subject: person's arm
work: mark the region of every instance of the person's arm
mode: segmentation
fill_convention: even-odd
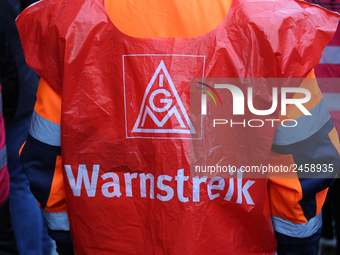
[[[312,116],[301,115],[301,113],[296,107],[292,105],[287,108],[287,116],[284,118],[297,120],[298,124],[295,128],[286,128],[278,126],[273,143],[270,161],[271,165],[281,165],[294,166],[291,168],[297,171],[289,175],[289,178],[270,178],[269,183],[269,192],[273,225],[278,244],[278,254],[316,254],[316,249],[322,226],[322,218],[321,209],[325,200],[328,188],[334,181],[334,177],[340,166],[339,153],[339,139],[322,96],[315,79],[309,81],[305,80],[301,87],[307,88],[311,93],[311,98],[309,102],[304,105],[310,112]],[[315,178],[301,178],[303,177],[317,177]]]
[[[26,142],[21,150],[20,157],[21,162],[30,182],[31,191],[39,202],[48,227],[49,235],[57,242],[57,251],[61,254],[73,254],[66,207],[62,168],[60,142],[61,144],[60,129],[61,107],[61,96],[51,88],[44,79],[41,78],[37,93],[37,99],[30,125],[29,132]]]

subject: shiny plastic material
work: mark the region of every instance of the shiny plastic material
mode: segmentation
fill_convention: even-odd
[[[235,178],[210,180],[189,177],[190,159],[190,78],[243,77],[305,77],[318,62],[323,49],[333,34],[338,22],[338,16],[304,2],[287,0],[274,1],[256,1],[234,0],[228,14],[219,26],[205,35],[193,38],[136,38],[125,34],[118,30],[109,18],[103,1],[81,0],[77,1],[57,0],[53,1],[42,1],[25,10],[17,20],[19,30],[28,63],[57,91],[62,93],[62,153],[69,220],[77,254],[274,254],[276,246],[270,214],[266,179],[246,180],[239,174]],[[250,150],[236,149],[238,157],[257,157],[267,161],[276,128],[267,129],[266,137],[254,137],[247,128],[240,132],[227,131],[226,135],[231,137],[230,148],[235,150],[240,139],[262,144],[261,149]],[[270,101],[263,90],[257,89],[255,97]],[[207,150],[216,150],[216,140],[207,145]]]

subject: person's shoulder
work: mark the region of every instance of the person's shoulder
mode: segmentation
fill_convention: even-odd
[[[17,17],[16,22],[18,28],[21,34],[25,34],[34,33],[42,38],[46,37],[48,38],[53,37],[65,38],[67,34],[69,28],[73,22],[75,18],[81,9],[82,3],[89,0],[42,0],[33,4],[28,7]]]
[[[235,21],[248,27],[249,25],[262,31],[267,35],[271,35],[277,38],[279,35],[280,30],[293,31],[297,36],[315,32],[316,29],[327,31],[332,31],[334,26],[338,22],[340,15],[329,11],[315,4],[313,4],[300,0],[233,0],[232,7],[234,13]],[[236,18],[242,16],[242,19]]]
[[[233,17],[231,22],[248,27],[250,25],[255,28],[256,27],[264,31],[273,32],[280,27],[283,21],[289,19],[287,20],[293,21],[299,19],[303,17],[303,8],[300,6],[305,4],[301,1],[295,0],[233,0],[231,8],[232,15]]]
[[[334,15],[337,16],[337,14],[329,12],[329,11],[316,4],[309,3],[305,1],[301,0],[233,0],[241,6],[244,11],[257,17],[263,16],[265,18],[270,16],[278,18],[287,18],[305,17],[306,14],[317,15],[321,14],[330,16]],[[271,20],[267,20],[268,22]]]
[[[32,4],[25,9],[18,17],[16,21],[18,25],[18,23],[23,23],[35,21],[35,22],[39,22],[43,25],[48,25],[55,24],[59,22],[65,24],[69,19],[72,13],[76,13],[81,7],[83,2],[88,0],[79,0],[75,1],[71,0],[42,0]]]
[[[65,1],[65,0],[59,0],[61,1],[53,0],[42,0],[35,2],[24,9],[17,19],[19,19],[28,15],[31,15],[38,12],[42,13],[46,13],[50,11],[54,8],[55,12],[53,13],[56,13],[58,9],[56,7],[59,5],[64,3]],[[67,3],[69,0],[66,0]]]

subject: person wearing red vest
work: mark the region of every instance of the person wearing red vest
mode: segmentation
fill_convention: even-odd
[[[137,3],[110,0],[95,1],[43,0],[24,11],[16,20],[28,64],[42,76],[37,94],[37,100],[27,140],[21,151],[21,161],[31,183],[31,189],[40,203],[52,237],[56,240],[59,254],[90,254],[276,254],[315,254],[317,242],[321,229],[321,210],[326,194],[340,163],[338,137],[317,84],[307,83],[311,98],[304,106],[314,117],[309,118],[296,108],[288,106],[286,115],[275,110],[273,117],[281,122],[283,117],[300,123],[299,128],[286,130],[283,125],[273,125],[255,129],[250,127],[227,129],[219,139],[213,138],[206,151],[217,151],[215,145],[237,168],[243,162],[276,166],[284,164],[299,165],[315,163],[333,165],[319,178],[302,178],[296,173],[293,178],[245,178],[240,170],[229,179],[218,177],[190,176],[191,146],[197,142],[190,139],[193,129],[189,115],[190,78],[302,78],[315,76],[312,69],[320,59],[322,50],[334,33],[339,17],[320,8],[300,1],[265,1],[257,2],[240,0],[228,1],[171,1],[167,2],[145,1]],[[256,98],[254,104],[271,102],[272,98],[265,93],[267,87],[254,87]],[[306,83],[302,82],[299,89],[306,89]]]

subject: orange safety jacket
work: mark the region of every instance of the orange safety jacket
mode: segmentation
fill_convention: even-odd
[[[154,75],[159,83],[171,86],[170,78],[175,79],[175,90],[180,92],[181,79],[175,74],[183,72],[186,79],[198,76],[204,67],[204,78],[227,77],[307,77],[320,58],[322,50],[334,32],[338,19],[336,15],[328,13],[318,7],[297,1],[261,2],[234,1],[231,6],[227,1],[184,3],[175,0],[161,5],[155,1],[136,3],[131,10],[130,2],[108,1],[77,1],[41,1],[25,11],[18,19],[18,26],[28,63],[41,75],[36,104],[27,141],[21,153],[21,160],[31,182],[31,189],[40,202],[50,230],[68,230],[71,225],[75,249],[78,254],[186,254],[274,254],[276,247],[271,219],[274,227],[277,241],[286,250],[299,253],[314,252],[321,227],[321,208],[331,179],[280,178],[251,180],[240,177],[227,179],[189,179],[189,164],[185,155],[190,149],[190,143],[180,135],[138,131],[140,135],[133,137],[134,128],[140,129],[136,121],[148,83]],[[243,134],[246,140],[263,141],[266,149],[252,151],[250,158],[261,158],[272,165],[314,163],[332,163],[335,173],[339,167],[339,147],[337,135],[316,82],[307,85],[312,97],[304,106],[316,116],[310,120],[294,107],[288,107],[286,118],[297,119],[304,127],[288,132],[280,126],[268,129],[266,136],[252,137],[249,131]],[[216,188],[215,180],[223,188],[220,194],[210,192]],[[239,155],[243,150],[236,144],[232,144]],[[157,13],[160,8],[167,10],[164,16]],[[185,102],[185,90],[178,97]],[[143,122],[150,126],[150,118]],[[66,213],[65,195],[68,209],[68,217]],[[303,43],[290,42],[292,38]]]

